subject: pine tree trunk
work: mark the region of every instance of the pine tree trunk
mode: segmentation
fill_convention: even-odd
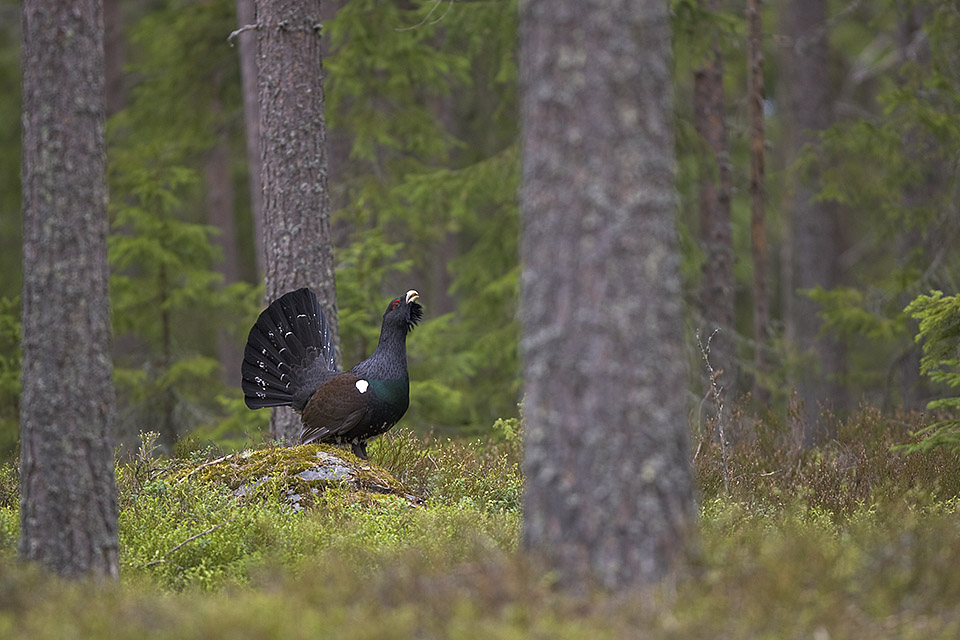
[[[700,239],[705,258],[702,270],[702,282],[700,300],[707,336],[720,329],[711,342],[710,362],[713,368],[722,372],[720,382],[729,398],[735,397],[738,390],[734,322],[734,284],[731,215],[731,200],[732,183],[726,122],[724,115],[723,60],[718,37],[714,34],[711,52],[705,64],[694,72],[694,114],[695,128],[708,149],[701,162],[699,179]],[[718,11],[721,4],[720,0],[701,1],[711,13]]]
[[[78,0],[69,4],[54,0],[27,0],[23,5],[23,156],[24,274],[22,340],[21,467],[21,555],[66,576],[99,575],[118,576],[117,506],[111,425],[114,397],[109,346],[110,332],[107,286],[106,238],[108,229],[104,127],[105,100],[102,8],[99,0]]]
[[[158,305],[161,329],[160,334],[160,353],[156,375],[161,376],[170,371],[174,363],[171,313],[168,304],[173,292],[171,288],[166,265],[161,263],[158,273],[157,285],[158,289]],[[159,424],[160,440],[168,452],[172,453],[180,435],[175,418],[177,399],[173,388],[169,386],[158,393],[156,399],[160,405],[160,412],[161,418]],[[162,237],[168,237],[168,232],[161,231]],[[161,216],[161,224],[165,226],[167,222]]]
[[[221,231],[213,239],[222,251],[223,259],[218,268],[226,285],[238,282],[240,278],[240,268],[236,229],[236,212],[231,171],[229,136],[228,130],[220,130],[217,135],[214,145],[208,152],[205,160],[204,171],[206,192],[205,199],[208,223]],[[227,386],[238,387],[241,381],[240,369],[243,356],[243,344],[225,329],[219,329],[217,333],[217,348],[221,369],[221,378]],[[214,99],[210,109],[218,115],[222,115],[223,108],[218,99]]]
[[[241,72],[247,164],[249,174],[251,205],[251,214],[253,222],[255,255],[258,274],[262,277],[265,272],[265,264],[262,173],[261,166],[260,119],[257,70],[257,40],[255,31],[245,31],[237,36]],[[237,0],[237,9],[238,23],[240,28],[256,23],[256,10],[254,0]]]
[[[105,56],[105,82],[106,112],[107,118],[123,108],[126,98],[126,89],[124,67],[126,61],[125,30],[123,9],[121,0],[103,0],[103,9],[105,36],[104,44]]]
[[[696,519],[689,463],[680,283],[676,248],[670,28],[667,3],[655,0],[530,0],[520,5],[523,170],[522,299],[526,487],[523,541],[528,548],[547,559],[568,587],[595,580],[609,589],[662,578],[680,556]]]
[[[330,237],[321,46],[320,3],[316,0],[289,0],[282,2],[257,0],[258,71],[264,222],[266,293],[269,301],[300,287],[310,287],[316,294],[325,314],[333,338],[338,366],[340,361],[333,255]],[[281,441],[296,442],[300,431],[299,418],[287,407],[272,410],[271,436]]]
[[[748,0],[747,11],[748,102],[750,138],[751,245],[752,249],[753,273],[754,375],[752,394],[755,401],[762,406],[770,403],[770,391],[763,385],[763,379],[769,368],[765,354],[769,347],[770,307],[767,274],[768,255],[765,222],[765,149],[764,106],[765,96],[763,72],[762,0]]]
[[[791,314],[785,319],[791,326],[794,347],[812,360],[795,381],[804,414],[805,444],[809,446],[827,436],[827,426],[819,415],[821,409],[842,409],[845,403],[841,386],[835,377],[843,372],[845,358],[843,346],[837,340],[821,336],[822,323],[818,315],[819,306],[801,292],[820,286],[828,290],[839,284],[840,239],[836,204],[816,200],[818,187],[816,175],[797,175],[793,189],[794,197],[790,209],[792,280],[788,287],[792,293]],[[789,83],[791,132],[790,144],[794,160],[806,144],[817,145],[817,135],[831,124],[832,102],[829,90],[827,9],[825,0],[789,0],[785,26],[791,38],[786,57],[785,77]]]
[[[931,9],[929,5],[908,4],[899,5],[899,20],[897,37],[898,63],[905,68],[912,64],[926,66],[930,64],[930,51],[923,24]],[[894,374],[899,380],[900,396],[895,406],[908,410],[922,411],[930,397],[934,395],[924,377],[920,375],[921,347],[911,340],[893,363]],[[919,229],[906,229],[897,242],[898,268],[905,271],[918,250],[925,255],[933,255],[935,251],[924,238]],[[906,191],[905,196],[906,206],[911,209],[920,207],[942,188],[942,173],[935,171],[927,170],[924,182]],[[934,140],[918,140],[919,131],[913,130],[904,133],[905,148],[915,157],[915,150],[926,145],[937,146]],[[900,308],[905,308],[912,299],[912,295],[905,293],[900,296]],[[910,320],[908,334],[916,335],[918,328],[917,320]]]
[[[326,153],[328,164],[328,182],[331,204],[331,211],[335,212],[348,206],[350,195],[346,188],[352,173],[357,172],[351,165],[350,157],[353,141],[348,132],[343,130],[332,130],[328,129],[326,133]],[[333,20],[339,10],[347,4],[348,0],[323,0],[321,8],[321,14],[322,20],[325,25]],[[334,238],[343,237],[346,233],[343,228],[353,229],[348,221],[341,218],[340,224],[336,224],[333,233]],[[324,60],[330,53],[330,38],[324,37],[321,40],[321,49]],[[349,109],[348,105],[343,107],[343,109]]]

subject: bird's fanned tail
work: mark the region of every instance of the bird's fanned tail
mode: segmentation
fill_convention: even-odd
[[[334,350],[328,326],[315,295],[307,287],[283,295],[262,312],[249,333],[242,365],[242,386],[247,406],[252,409],[289,405],[301,410],[313,389],[305,387],[305,378],[313,379],[335,370]]]

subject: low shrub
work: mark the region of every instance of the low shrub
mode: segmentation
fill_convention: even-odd
[[[923,416],[888,416],[867,409],[848,420],[835,422],[835,438],[814,450],[793,448],[782,426],[768,420],[728,448],[729,495],[724,493],[722,458],[713,442],[703,441],[694,463],[702,486],[699,552],[693,563],[664,585],[616,594],[590,592],[573,596],[556,591],[551,574],[518,552],[522,483],[518,440],[489,445],[422,438],[401,430],[375,443],[372,456],[425,498],[421,508],[395,497],[363,501],[344,488],[328,488],[313,507],[295,514],[278,494],[244,502],[210,482],[176,482],[175,462],[144,455],[120,467],[122,574],[119,584],[70,584],[15,563],[10,534],[16,527],[16,505],[0,506],[0,637],[63,638],[410,638],[719,638],[960,638],[960,574],[953,570],[960,558],[960,461],[939,449],[908,455],[890,448],[910,438]],[[203,462],[195,452],[189,464]]]

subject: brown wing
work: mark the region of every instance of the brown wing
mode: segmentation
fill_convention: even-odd
[[[307,403],[301,415],[303,427],[300,438],[302,444],[335,440],[356,426],[363,423],[370,413],[370,398],[372,394],[365,381],[349,373],[344,373],[334,377],[320,386]]]

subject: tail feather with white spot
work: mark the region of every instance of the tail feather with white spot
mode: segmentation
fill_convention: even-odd
[[[310,289],[304,288],[283,295],[262,312],[249,333],[242,365],[242,384],[246,405],[252,409],[277,406],[292,405],[301,411],[317,385],[317,381],[332,376],[336,369],[331,335],[316,297]]]

